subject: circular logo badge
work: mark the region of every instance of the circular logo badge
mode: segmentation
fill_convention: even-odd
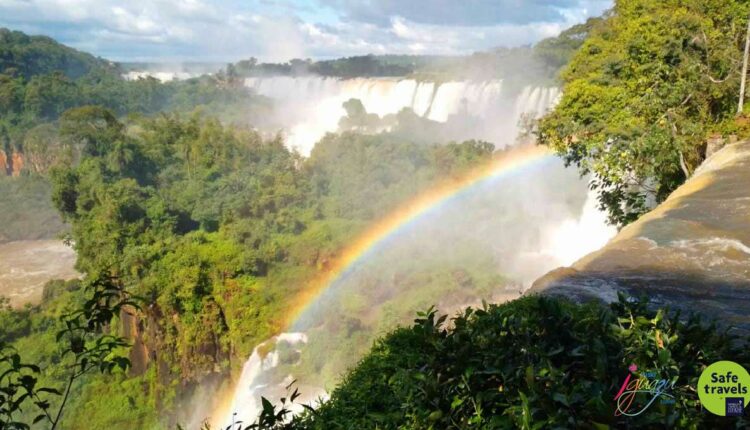
[[[750,399],[750,375],[745,368],[735,362],[727,361],[719,361],[708,366],[702,373],[699,379],[697,388],[700,400],[704,408],[714,414],[722,416],[740,416],[744,415],[744,409]]]

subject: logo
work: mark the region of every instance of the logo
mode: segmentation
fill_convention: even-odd
[[[742,416],[750,396],[750,375],[741,365],[730,361],[719,361],[708,366],[702,373],[698,382],[698,395],[703,407],[712,413],[721,416]]]
[[[742,416],[744,412],[744,398],[731,398],[727,397],[725,406],[726,416]]]
[[[641,414],[645,411],[658,400],[663,404],[675,404],[673,393],[676,380],[671,381],[657,378],[655,372],[647,371],[639,376],[637,365],[631,364],[628,368],[629,372],[619,391],[615,397],[616,405],[615,416],[637,416]]]

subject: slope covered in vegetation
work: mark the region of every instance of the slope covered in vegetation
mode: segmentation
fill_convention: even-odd
[[[747,121],[735,122],[749,5],[741,0],[671,0],[667,1],[631,0],[615,2],[615,6],[593,30],[562,73],[563,95],[557,108],[540,123],[539,132],[541,142],[552,147],[570,163],[577,165],[581,171],[595,173],[594,187],[601,192],[600,203],[609,211],[611,220],[619,224],[627,224],[663,200],[690,175],[705,158],[707,137],[712,133],[735,134],[742,138],[748,136]]]
[[[37,177],[13,182],[0,178],[0,212],[14,221],[0,224],[0,240],[19,239],[50,238],[63,231],[61,221],[49,199],[49,187],[45,178],[53,167],[77,162],[78,150],[70,142],[59,138],[59,118],[65,110],[86,105],[95,105],[109,108],[116,116],[135,115],[153,115],[162,112],[190,112],[201,110],[228,122],[245,124],[268,107],[267,101],[243,91],[237,91],[238,82],[218,82],[208,77],[179,82],[162,83],[154,79],[125,80],[121,77],[119,68],[110,62],[60,44],[49,38],[41,36],[29,36],[20,32],[0,28],[0,176],[11,174]]]
[[[534,296],[503,304],[468,310],[449,321],[431,311],[420,314],[413,326],[399,329],[378,341],[370,352],[331,395],[331,399],[315,411],[278,428],[311,429],[393,429],[484,428],[501,429],[592,428],[744,428],[749,424],[745,418],[732,419],[707,413],[701,409],[696,392],[698,378],[705,367],[718,360],[731,360],[749,366],[750,360],[747,349],[732,338],[695,318],[683,319],[665,310],[650,311],[643,302],[622,299],[609,307],[595,303],[580,305],[563,300]],[[628,413],[644,412],[632,418],[617,414],[615,397],[633,365],[637,366],[632,378],[647,377],[675,382],[670,392],[675,403],[657,401],[648,408],[644,408],[652,395],[637,394]]]
[[[285,148],[280,140],[265,140],[252,130],[224,127],[216,121],[195,116],[186,120],[173,116],[120,122],[110,111],[93,106],[67,110],[59,120],[59,137],[80,152],[80,162],[53,170],[53,200],[72,228],[80,271],[90,274],[109,273],[124,290],[143,298],[146,304],[137,315],[136,341],[151,353],[132,356],[138,375],[127,383],[139,393],[139,411],[116,409],[94,399],[122,399],[125,394],[110,383],[125,375],[91,379],[71,401],[70,426],[99,416],[98,425],[116,428],[134,413],[148,422],[159,422],[181,405],[182,396],[209,377],[228,374],[230,363],[243,362],[254,346],[277,331],[295,296],[343,244],[375,218],[437,180],[456,175],[490,158],[494,147],[481,141],[437,146],[411,143],[388,135],[362,136],[350,133],[329,136],[320,142],[309,159],[303,160]],[[45,332],[32,331],[28,337],[10,339],[18,345],[44,344]]]
[[[111,62],[71,48],[61,44],[51,38],[44,36],[31,36],[18,31],[14,31],[4,28],[0,28],[0,73],[17,74],[27,79],[36,75],[60,72],[72,79],[76,79],[93,72],[117,72],[117,67]]]

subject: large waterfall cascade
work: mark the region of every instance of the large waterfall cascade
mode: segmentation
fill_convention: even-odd
[[[305,155],[309,154],[315,144],[325,133],[336,131],[340,120],[346,114],[341,104],[350,99],[359,99],[368,112],[383,116],[396,113],[405,108],[410,108],[418,115],[437,122],[446,122],[453,116],[466,113],[479,118],[488,126],[483,135],[465,138],[482,138],[501,146],[512,144],[518,133],[517,125],[524,114],[538,116],[544,113],[559,98],[559,90],[554,87],[525,87],[513,94],[510,90],[504,90],[503,80],[473,81],[454,81],[441,83],[416,81],[412,79],[372,78],[341,79],[309,76],[311,77],[286,77],[248,78],[245,85],[258,93],[274,100],[284,117],[281,121],[286,131],[287,144]]]

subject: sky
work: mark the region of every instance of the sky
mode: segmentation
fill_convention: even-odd
[[[48,35],[67,45],[116,61],[235,61],[253,56],[263,61],[285,61],[292,58],[308,58],[319,59],[368,54],[464,54],[494,48],[526,45],[557,34],[564,29],[589,17],[598,15],[611,6],[612,0],[247,0],[0,0],[0,26],[35,34]]]

